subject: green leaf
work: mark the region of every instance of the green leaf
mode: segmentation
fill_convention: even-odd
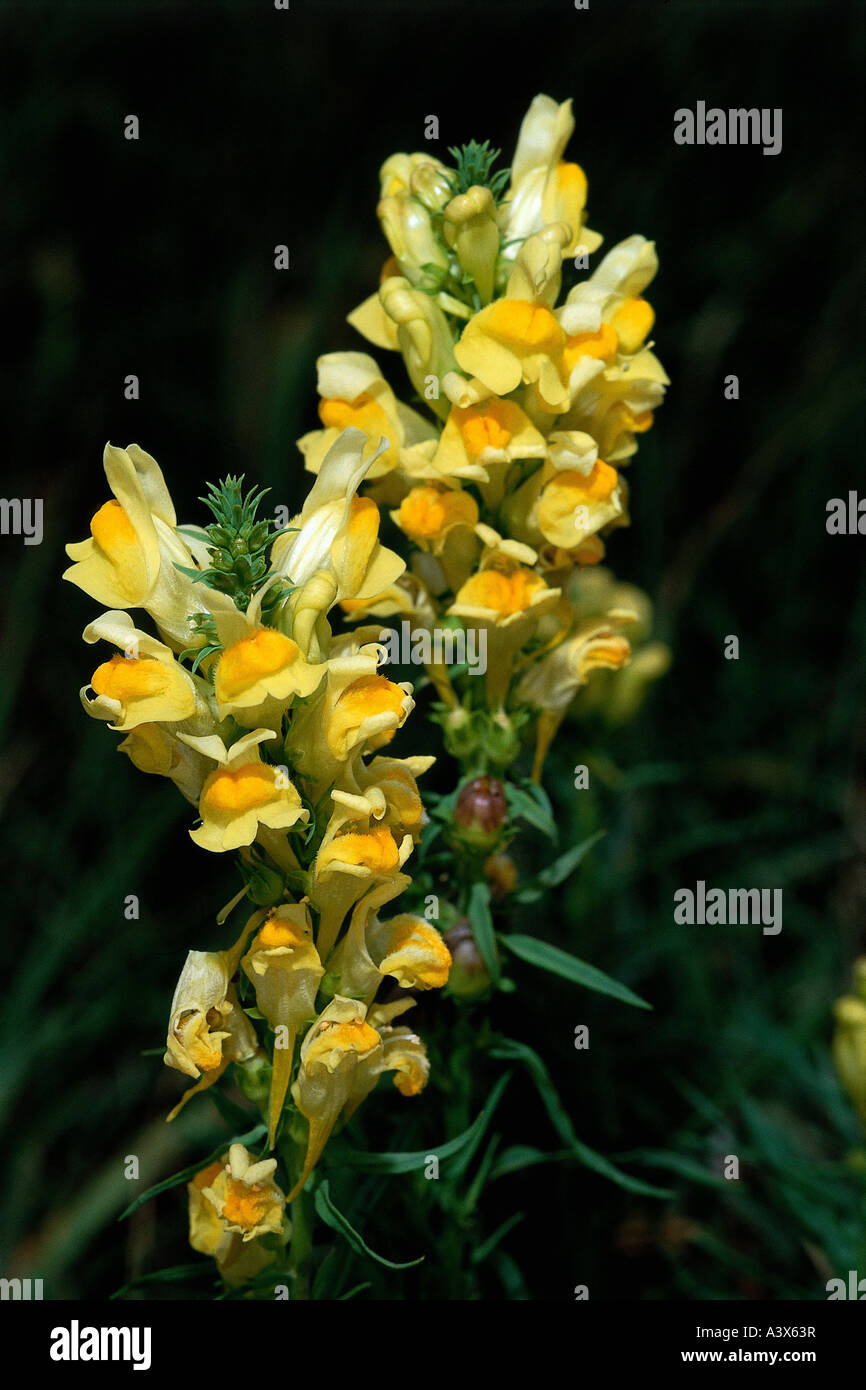
[[[267,1132],[267,1126],[260,1124],[245,1134],[232,1138],[223,1139],[209,1155],[145,1191],[126,1207],[117,1219],[121,1221],[131,1215],[150,1199],[172,1188],[190,1180],[202,1169],[220,1158],[234,1142],[247,1146],[251,1146],[260,1140]]]
[[[525,935],[502,935],[498,940],[521,959],[577,984],[636,1007],[649,1010],[653,1007],[626,987],[597,968],[547,942]]]
[[[721,1176],[687,1155],[673,1151],[657,1150],[641,1150],[627,1156],[628,1160],[669,1171],[691,1182],[705,1186],[730,1190],[731,1184]],[[625,1161],[621,1156],[620,1161]]]
[[[410,1268],[423,1262],[424,1256],[405,1262],[393,1262],[378,1254],[369,1247],[343,1214],[337,1209],[330,1196],[329,1183],[326,1178],[317,1187],[315,1193],[315,1205],[317,1213],[323,1222],[332,1229],[343,1236],[355,1253],[372,1259],[384,1267],[396,1270]]]
[[[510,819],[523,819],[546,836],[554,840],[558,838],[557,827],[551,814],[539,804],[538,799],[524,790],[509,783],[506,787],[506,797]]]
[[[508,1148],[499,1156],[491,1172],[491,1180],[548,1162],[559,1162],[574,1155],[570,1149],[551,1151],[544,1151],[527,1145],[516,1145]]]
[[[515,1212],[500,1225],[473,1253],[470,1261],[474,1265],[483,1263],[505,1236],[525,1218],[525,1212]]]
[[[461,1153],[460,1157],[449,1173],[449,1177],[454,1181],[459,1180],[470,1164],[492,1119],[497,1107],[511,1076],[511,1072],[506,1072],[497,1081],[488,1096],[481,1114],[476,1122],[476,1131]]]
[[[494,986],[498,985],[501,969],[496,944],[496,938],[489,906],[490,898],[490,890],[487,883],[474,882],[471,889],[468,907],[468,915],[475,941]]]
[[[502,1038],[491,1047],[490,1055],[501,1059],[519,1061],[526,1066],[554,1128],[568,1148],[583,1165],[624,1189],[641,1195],[667,1199],[675,1195],[669,1190],[656,1187],[638,1180],[623,1172],[602,1155],[578,1140],[542,1059],[527,1045],[515,1040]]]
[[[331,1140],[327,1146],[326,1159],[328,1167],[348,1167],[361,1171],[400,1174],[423,1168],[430,1157],[436,1157],[441,1161],[461,1152],[467,1145],[474,1151],[490,1120],[510,1077],[510,1073],[505,1073],[491,1090],[482,1110],[472,1125],[455,1138],[440,1145],[416,1151],[372,1153],[352,1149],[340,1138]]]
[[[207,1275],[214,1281],[215,1267],[212,1261],[199,1261],[194,1263],[171,1267],[140,1276],[130,1281],[109,1295],[110,1301],[122,1298],[125,1294],[143,1285],[167,1283],[184,1282]]]
[[[565,881],[593,847],[605,834],[605,830],[600,830],[586,840],[577,845],[573,846],[540,872],[537,877],[538,884],[547,889],[558,886]]]

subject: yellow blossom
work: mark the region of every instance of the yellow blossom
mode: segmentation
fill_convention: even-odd
[[[305,904],[288,904],[272,909],[254,937],[241,963],[242,968],[254,986],[257,1007],[275,1033],[269,1116],[269,1145],[273,1146],[291,1075],[297,1033],[304,1022],[314,1017],[316,994],[324,970],[313,942],[309,910]]]
[[[217,735],[204,738],[183,737],[183,741],[218,764],[205,781],[198,804],[202,825],[189,833],[197,844],[213,852],[223,852],[252,844],[261,825],[273,830],[286,829],[309,819],[309,813],[301,804],[300,794],[281,768],[261,761],[258,747],[262,742],[277,737],[271,729],[257,729],[242,737],[228,749]]]
[[[109,609],[119,610],[139,606],[150,613],[162,634],[179,649],[203,644],[204,639],[191,632],[189,618],[202,611],[216,612],[231,607],[231,598],[196,584],[175,566],[195,567],[199,559],[207,563],[205,547],[182,538],[176,528],[176,512],[157,461],[133,443],[124,450],[107,443],[104,453],[104,469],[114,498],[100,507],[91,520],[91,538],[65,547],[73,563],[62,576]]]
[[[383,1054],[382,1043],[378,1032],[365,1021],[366,1009],[361,1002],[337,995],[329,1004],[307,1033],[301,1048],[301,1066],[291,1092],[295,1103],[308,1122],[309,1134],[303,1169],[287,1199],[290,1203],[302,1188],[316,1164],[340,1114],[353,1094],[371,1089],[376,1083]]]
[[[222,952],[189,951],[172,1000],[164,1061],[166,1065],[196,1079],[197,1084],[188,1090],[167,1117],[172,1120],[191,1097],[215,1083],[232,1061],[245,1061],[258,1051],[256,1035],[240,1005],[232,979],[237,970],[245,943],[258,918],[254,915],[232,947]]]

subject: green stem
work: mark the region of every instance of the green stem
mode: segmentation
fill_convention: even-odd
[[[292,1281],[289,1292],[292,1300],[310,1300],[310,1268],[312,1253],[312,1198],[306,1190],[302,1190],[292,1204],[292,1216],[293,1226],[289,1252],[289,1267]]]

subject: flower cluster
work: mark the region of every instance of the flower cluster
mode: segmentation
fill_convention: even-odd
[[[86,712],[124,736],[119,747],[141,771],[170,778],[198,813],[190,836],[205,852],[238,854],[245,885],[220,920],[244,898],[254,910],[234,943],[222,951],[189,951],[171,1005],[164,1062],[194,1081],[174,1110],[218,1080],[233,1062],[241,1079],[266,1078],[262,1102],[272,1149],[291,1125],[294,1137],[283,1153],[290,1189],[285,1197],[273,1180],[276,1159],[254,1159],[239,1145],[190,1185],[192,1244],[214,1255],[223,1271],[252,1269],[249,1242],[281,1231],[283,1207],[300,1192],[338,1121],[349,1117],[387,1071],[403,1096],[415,1096],[426,1084],[429,1066],[422,1039],[396,1019],[415,1002],[375,1003],[383,980],[414,990],[442,987],[449,975],[450,953],[435,926],[415,915],[379,916],[411,881],[404,870],[426,821],[416,780],[434,759],[390,756],[388,745],[413,708],[412,689],[378,673],[383,651],[363,627],[335,637],[327,617],[338,602],[363,602],[399,581],[405,562],[379,542],[379,509],[357,491],[379,456],[362,457],[368,436],[349,428],[330,447],[300,514],[281,532],[257,515],[261,496],[243,493],[240,479],[228,478],[205,499],[215,519],[208,527],[180,527],[160,467],[137,446],[105,448],[105,470],[113,497],[94,514],[90,538],[67,548],[73,563],[64,576],[108,610],[87,626],[83,639],[117,649],[97,666],[81,697]],[[127,609],[143,609],[157,630],[154,636],[136,627]]]
[[[452,167],[427,154],[395,154],[382,165],[379,217],[391,249],[378,291],[350,315],[350,323],[377,347],[400,352],[422,413],[398,400],[371,356],[358,352],[327,353],[318,362],[321,428],[299,439],[308,470],[318,473],[343,428],[354,427],[367,437],[368,495],[387,511],[411,549],[410,570],[379,593],[342,602],[348,617],[407,618],[416,628],[455,625],[484,632],[488,655],[483,706],[469,680],[456,684],[442,664],[427,667],[441,700],[447,748],[465,762],[504,766],[515,758],[518,728],[529,710],[537,712],[535,778],[563,716],[593,669],[623,667],[631,650],[622,629],[637,619],[633,608],[615,606],[584,617],[575,576],[604,557],[606,535],[629,522],[625,471],[669,381],[648,340],[655,316],[643,294],[658,268],[653,243],[636,234],[610,250],[590,274],[580,276],[602,239],[585,225],[586,178],[580,166],[562,159],[574,123],[569,105],[539,94],[523,120],[510,171],[493,169],[500,152],[474,143],[452,150]]]

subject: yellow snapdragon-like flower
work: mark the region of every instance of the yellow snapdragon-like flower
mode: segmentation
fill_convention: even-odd
[[[375,1006],[369,1012],[369,1021],[379,1032],[383,1047],[382,1071],[395,1071],[394,1086],[404,1097],[412,1097],[419,1094],[426,1086],[430,1071],[429,1059],[422,1039],[408,1027],[393,1026],[392,1019],[414,1005],[414,1000],[401,1000],[389,1005]]]
[[[202,1169],[187,1186],[189,1201],[189,1240],[193,1249],[215,1259],[221,1276],[230,1285],[237,1286],[252,1278],[274,1259],[276,1251],[269,1247],[269,1239],[278,1247],[288,1239],[290,1227],[284,1216],[285,1196],[274,1180],[275,1160],[255,1161],[242,1145],[234,1144],[226,1156]]]
[[[586,683],[589,673],[598,668],[617,670],[626,664],[630,655],[630,643],[618,630],[633,621],[636,615],[627,611],[616,611],[599,620],[590,619],[578,625],[573,632],[550,651],[530,665],[517,685],[517,699],[539,712],[533,778],[538,781],[548,749],[577,690]]]
[[[107,444],[104,453],[104,469],[114,498],[98,509],[91,521],[91,538],[65,547],[73,563],[62,576],[111,610],[141,607],[152,615],[161,633],[179,649],[205,643],[191,631],[189,619],[203,609],[213,613],[232,607],[231,599],[215,590],[202,588],[176,568],[177,564],[192,568],[207,555],[203,547],[180,536],[176,528],[176,512],[157,461],[133,443],[126,450]]]
[[[503,510],[513,535],[539,548],[545,543],[562,551],[574,551],[590,537],[625,516],[625,494],[617,470],[600,459],[596,459],[587,473],[578,468],[560,468],[551,463],[545,465],[511,494]]]
[[[227,951],[215,952],[190,951],[177,984],[171,1006],[164,1061],[166,1065],[196,1079],[197,1084],[188,1090],[167,1117],[172,1120],[192,1096],[214,1084],[232,1061],[246,1061],[259,1050],[256,1035],[240,1004],[232,979],[237,970],[247,937],[258,919],[254,917],[245,927],[237,941]]]
[[[453,591],[460,587],[473,567],[478,548],[475,527],[479,519],[478,505],[468,492],[441,484],[427,484],[413,487],[404,498],[398,510],[391,512],[393,521],[419,549],[437,557],[445,582]]]
[[[378,823],[386,809],[384,797],[373,788],[368,796],[360,796],[336,790],[332,794],[334,809],[313,867],[312,901],[320,910],[318,946],[322,959],[326,961],[336,941],[342,922],[353,905],[374,882],[405,879],[400,871],[414,848],[411,833],[396,837],[391,826]]]
[[[517,299],[502,298],[482,309],[468,322],[453,352],[459,366],[472,377],[478,378],[491,393],[504,397],[525,383],[534,384],[545,407],[555,411],[567,408],[569,398],[558,369],[558,363],[566,342],[566,336],[548,305]]]
[[[496,507],[502,499],[506,470],[517,460],[546,458],[547,450],[544,435],[536,428],[523,410],[513,401],[491,397],[479,404],[452,407],[441,434],[433,459],[434,466],[448,477],[471,479],[478,482],[487,506]]]
[[[438,929],[424,919],[410,914],[403,914],[383,923],[377,915],[380,908],[395,895],[395,886],[387,882],[369,891],[354,908],[349,929],[331,958],[329,974],[337,981],[337,992],[370,1002],[384,977],[391,976],[405,989],[442,988],[447,981],[452,957]]]
[[[405,567],[402,559],[379,543],[379,512],[375,502],[358,496],[356,491],[387,442],[383,440],[379,451],[366,456],[367,436],[356,428],[346,428],[329,450],[299,516],[292,523],[288,534],[278,537],[271,550],[272,572],[288,579],[297,588],[285,602],[293,639],[311,661],[318,658],[311,650],[319,621],[334,604],[345,598],[358,599],[380,593],[399,578]]]
[[[571,233],[565,252],[571,256],[580,247],[591,253],[599,247],[602,238],[584,226],[587,179],[579,165],[563,161],[562,156],[574,129],[571,100],[558,104],[546,95],[538,95],[533,100],[522,122],[511,167],[511,184],[505,201],[502,218],[505,244],[502,254],[506,257],[516,255],[514,243],[533,234],[552,222],[567,222]]]
[[[461,587],[448,611],[449,615],[459,617],[465,625],[481,628],[487,632],[487,664],[486,679],[488,702],[493,710],[503,706],[510,681],[514,657],[531,636],[539,619],[554,608],[560,596],[560,590],[550,589],[533,567],[537,558],[535,550],[516,541],[504,540],[488,527],[479,526],[478,531],[486,545],[479,570]]]
[[[95,669],[89,685],[80,691],[83,708],[93,717],[111,721],[111,728],[126,732],[148,723],[185,724],[192,733],[215,727],[215,720],[201,691],[203,687],[177,662],[171,649],[146,633],[138,630],[127,613],[111,610],[89,625],[83,635],[85,642],[107,641],[122,649],[123,655],[116,655]],[[96,693],[93,698],[87,694],[91,688]]]
[[[300,1027],[315,1016],[315,999],[324,970],[314,943],[309,910],[305,904],[288,904],[271,909],[252,941],[240,965],[254,986],[257,1007],[272,1029],[276,1032],[269,1111],[269,1145],[273,1146],[291,1075],[296,1040]]]
[[[436,431],[432,424],[396,398],[373,359],[364,353],[342,352],[323,355],[318,360],[319,415],[324,428],[306,434],[298,442],[308,470],[318,473],[329,450],[345,428],[357,428],[375,445],[385,438],[389,443],[371,465],[366,477],[369,482],[386,475],[398,466],[409,476],[427,473],[436,443]]]
[[[376,1083],[383,1058],[382,1042],[378,1032],[366,1020],[366,1008],[361,1002],[336,995],[309,1030],[301,1047],[301,1067],[292,1088],[292,1096],[299,1110],[308,1122],[309,1136],[303,1170],[287,1199],[290,1203],[302,1188],[320,1156],[338,1118],[350,1100],[368,1093]]]
[[[257,729],[242,737],[228,749],[217,735],[204,738],[183,737],[183,741],[219,765],[205,780],[199,802],[201,826],[190,831],[191,838],[202,847],[214,852],[224,852],[252,844],[261,825],[271,830],[288,829],[309,819],[309,812],[302,806],[299,792],[282,768],[261,761],[258,745],[277,736],[272,729]]]
[[[266,585],[255,594],[246,612],[235,611],[219,615],[214,622],[223,648],[214,664],[214,695],[221,718],[232,715],[236,721],[247,728],[262,727],[270,722],[278,729],[281,717],[295,697],[306,698],[316,690],[326,672],[323,664],[309,662],[296,642],[274,627],[263,625],[260,619],[261,603],[268,590]]]
[[[360,644],[351,637],[335,641],[328,663],[327,675],[320,695],[297,710],[285,745],[296,769],[310,783],[312,800],[318,801],[328,788],[342,776],[347,762],[386,744],[405,721],[414,706],[410,684],[392,682],[378,672],[382,651],[379,645],[368,643]]]

